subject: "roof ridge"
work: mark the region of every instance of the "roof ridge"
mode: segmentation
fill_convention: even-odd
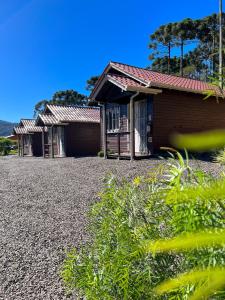
[[[100,109],[100,107],[88,106],[84,105],[86,106],[77,105],[73,104],[75,105],[72,104],[70,105],[56,104],[46,104],[49,106],[64,107],[68,107],[81,108],[96,109]]]

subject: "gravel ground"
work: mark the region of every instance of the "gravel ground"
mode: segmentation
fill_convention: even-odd
[[[59,269],[65,256],[65,251],[73,246],[78,246],[87,240],[85,229],[87,222],[85,216],[91,203],[97,199],[97,194],[103,186],[103,179],[110,171],[119,177],[133,177],[138,174],[142,174],[147,172],[159,162],[155,159],[132,162],[128,161],[108,160],[97,158],[78,158],[54,159],[6,157],[0,159],[0,268],[0,299],[14,300],[41,299],[75,299],[75,296],[66,296],[62,283],[59,277]],[[215,175],[222,169],[216,164],[205,162],[196,162],[205,170],[210,170]]]

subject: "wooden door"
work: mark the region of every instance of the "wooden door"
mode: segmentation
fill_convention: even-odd
[[[26,134],[26,135],[23,136],[23,154],[26,155],[31,156],[32,154],[32,139],[31,135]]]
[[[135,153],[138,154],[146,154],[148,153],[147,142],[147,102],[146,100],[143,100],[135,102]]]

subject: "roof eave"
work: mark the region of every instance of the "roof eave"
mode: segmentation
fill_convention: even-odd
[[[152,94],[156,95],[162,93],[162,90],[160,89],[155,89],[147,87],[141,87],[127,86],[126,89],[126,91],[130,91],[139,92],[146,94]]]
[[[207,90],[197,90],[186,88],[179,87],[175,87],[170,85],[165,84],[161,84],[154,82],[153,83],[152,81],[151,86],[161,88],[167,89],[180,91],[192,93],[197,94],[204,95]],[[219,95],[218,93],[218,96],[214,90],[215,93],[216,94],[211,96],[217,96],[223,98],[223,95]]]

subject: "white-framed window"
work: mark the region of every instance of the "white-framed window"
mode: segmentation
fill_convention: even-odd
[[[119,105],[116,105],[106,109],[106,114],[107,132],[118,132],[120,128],[120,109]]]

